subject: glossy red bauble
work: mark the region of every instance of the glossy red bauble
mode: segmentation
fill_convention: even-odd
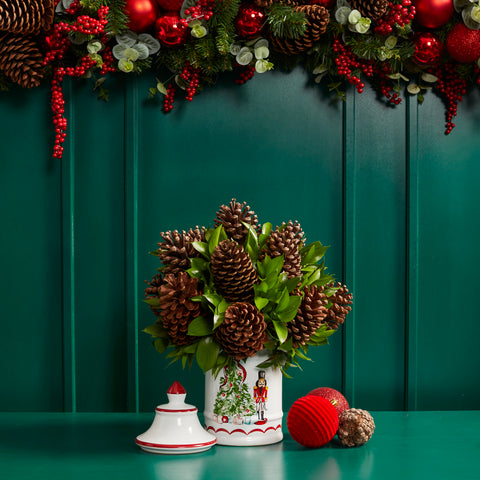
[[[160,10],[155,0],[126,0],[125,5],[125,10],[129,18],[127,26],[129,29],[137,33],[145,32],[151,29],[154,25],[156,20],[160,13]]]
[[[180,12],[183,2],[183,0],[156,0],[159,6],[164,10],[170,12]]]
[[[247,38],[253,38],[261,34],[265,21],[265,15],[262,9],[252,4],[245,4],[240,9],[236,18],[235,23],[237,33],[242,37]]]
[[[337,411],[339,415],[344,411],[349,409],[349,405],[345,397],[341,393],[336,390],[332,388],[326,387],[320,387],[309,392],[308,395],[313,395],[318,396],[324,398],[330,402],[334,406]]]
[[[155,27],[155,36],[162,44],[169,47],[180,46],[186,43],[189,35],[189,29],[186,21],[180,18],[178,14],[174,12],[168,12],[156,20]]]
[[[289,433],[296,442],[306,447],[317,448],[325,445],[334,437],[338,429],[339,421],[339,416],[334,406],[327,399],[314,395],[308,395],[295,401],[290,410],[287,417],[287,425]]]
[[[415,10],[416,8],[415,21],[422,26],[428,28],[437,28],[447,23],[451,18],[454,12],[453,0],[414,0]]]
[[[413,41],[415,45],[415,52],[412,58],[418,65],[433,65],[438,62],[442,54],[443,46],[441,42],[437,36],[429,32],[419,32],[413,36]]]
[[[448,52],[453,59],[459,62],[466,63],[474,62],[480,58],[480,30],[473,30],[469,28],[462,23],[457,23],[449,33],[446,40],[446,47]]]

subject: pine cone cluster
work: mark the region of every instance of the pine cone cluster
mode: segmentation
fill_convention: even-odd
[[[30,36],[24,37],[22,35],[0,34],[0,70],[13,82],[24,88],[30,88],[39,86],[44,74],[43,60],[43,56],[36,42]]]
[[[188,327],[192,320],[201,315],[201,303],[190,300],[191,298],[202,294],[198,287],[198,279],[192,278],[185,272],[181,272],[176,275],[168,274],[164,276],[164,283],[160,285],[158,289],[159,297],[159,304],[164,327],[167,331],[173,343],[177,345],[189,345],[198,337],[188,336]]]
[[[190,258],[200,257],[200,253],[192,246],[192,242],[197,241],[205,241],[205,236],[204,229],[197,226],[195,229],[191,229],[187,232],[184,231],[181,233],[176,230],[159,234],[164,240],[158,244],[159,248],[156,252],[160,260],[164,264],[163,271],[164,274],[177,274],[190,268]]]
[[[145,282],[149,285],[144,289],[146,299],[160,298],[160,288],[163,283],[163,279],[160,274],[156,274],[149,283],[148,281]],[[150,308],[155,315],[160,316],[160,310],[154,306],[150,306]]]
[[[287,327],[289,334],[293,341],[292,343],[294,348],[297,348],[301,345],[305,345],[311,336],[322,324],[327,314],[326,304],[329,302],[326,296],[323,292],[323,288],[319,288],[316,286],[311,286],[304,289],[304,295],[296,316],[293,320],[287,323]]]
[[[249,255],[242,246],[233,241],[227,239],[221,242],[215,249],[211,257],[211,270],[215,285],[217,289],[226,300],[230,302],[249,301],[253,300],[254,293],[253,287],[257,280],[257,273]]]
[[[388,8],[389,0],[351,0],[350,5],[351,3],[352,8],[357,10],[361,13],[363,17],[366,17],[373,21],[377,20],[384,16]]]
[[[226,354],[238,360],[253,356],[254,354],[263,349],[263,344],[266,340],[266,323],[262,314],[255,306],[249,303],[241,302],[236,302],[227,308],[225,315],[225,319],[220,325],[216,331],[215,336],[217,340]]]
[[[18,34],[37,34],[42,30],[48,31],[52,25],[54,16],[54,0],[0,0],[0,30]]]
[[[337,283],[338,290],[331,296],[328,299],[332,304],[328,311],[324,321],[330,329],[338,329],[339,325],[343,324],[346,316],[351,310],[351,306],[353,303],[353,296],[344,284],[342,287],[341,283]],[[325,287],[330,288],[335,285],[330,284]]]
[[[337,434],[339,439],[342,444],[348,447],[360,446],[365,444],[371,437],[375,429],[375,424],[373,419],[369,412],[365,410],[352,408],[342,412],[339,417],[339,426]]]
[[[264,253],[273,258],[284,254],[284,264],[283,269],[287,274],[288,278],[301,277],[301,259],[300,250],[304,245],[303,232],[299,223],[290,221],[286,225],[284,222],[281,226],[276,228],[270,235],[267,241],[267,247]]]
[[[286,55],[292,55],[301,53],[312,47],[326,31],[330,18],[328,10],[322,5],[298,5],[294,9],[305,14],[307,22],[307,28],[304,34],[297,38],[282,38],[271,36],[271,42],[273,47]]]
[[[252,225],[256,229],[258,222],[257,216],[244,201],[242,204],[233,199],[228,206],[222,205],[217,213],[214,223],[216,227],[222,225],[228,237],[236,241],[242,245],[248,234],[248,229],[244,226],[242,222]]]

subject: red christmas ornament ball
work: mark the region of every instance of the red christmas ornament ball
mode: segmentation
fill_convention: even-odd
[[[145,32],[151,29],[154,25],[156,20],[160,13],[160,10],[155,0],[126,0],[125,5],[125,11],[129,18],[127,26],[129,29],[137,33]]]
[[[179,13],[181,9],[183,2],[183,0],[156,0],[157,4],[164,10],[170,12],[175,12]]]
[[[443,45],[437,36],[429,32],[419,32],[413,36],[413,41],[415,45],[415,52],[412,59],[419,65],[433,65],[440,59],[443,49]]]
[[[454,12],[453,0],[414,0],[414,4],[416,12],[415,17],[415,21],[420,25],[427,28],[437,28],[447,23],[451,18]]]
[[[320,387],[309,392],[308,395],[315,395],[324,398],[330,402],[334,406],[337,411],[338,415],[339,415],[344,411],[349,409],[349,405],[345,397],[341,393],[336,390],[332,388],[326,387]]]
[[[467,63],[474,62],[480,58],[480,30],[474,30],[469,28],[462,22],[455,25],[449,33],[446,40],[446,48],[451,57],[455,60],[462,63]]]
[[[188,26],[186,21],[180,18],[178,14],[174,12],[168,12],[159,17],[155,23],[155,36],[164,46],[170,47],[179,46],[185,44],[188,38],[189,32]]]
[[[308,395],[295,401],[288,413],[287,420],[287,424],[288,430],[294,440],[303,446],[313,448],[321,447],[328,443],[335,435],[338,429],[339,423],[339,416],[334,406],[326,399],[322,397],[313,395]]]
[[[253,38],[260,35],[264,25],[265,19],[265,15],[262,9],[252,4],[244,4],[239,10],[235,23],[237,33],[242,37],[247,38]]]
[[[310,0],[308,4],[311,5],[318,5],[323,6],[328,9],[330,9],[335,5],[336,1],[334,0]]]

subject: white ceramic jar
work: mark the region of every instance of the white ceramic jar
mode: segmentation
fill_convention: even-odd
[[[266,352],[260,352],[254,356],[243,361],[238,361],[235,369],[227,368],[221,371],[216,378],[208,371],[205,380],[205,429],[217,437],[217,444],[221,445],[242,446],[265,445],[279,442],[283,439],[282,426],[282,374],[279,368],[261,368],[257,366],[269,357]]]

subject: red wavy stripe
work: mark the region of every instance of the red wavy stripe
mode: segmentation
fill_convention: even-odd
[[[236,433],[242,433],[246,435],[248,435],[255,432],[265,433],[269,431],[269,430],[273,430],[275,431],[280,428],[281,428],[281,425],[277,425],[276,427],[268,427],[268,428],[264,430],[260,429],[254,429],[248,432],[245,431],[241,429],[236,429],[230,432],[227,430],[223,428],[215,429],[214,427],[210,426],[207,427],[207,431],[211,430],[215,433],[224,432],[230,435]]]

